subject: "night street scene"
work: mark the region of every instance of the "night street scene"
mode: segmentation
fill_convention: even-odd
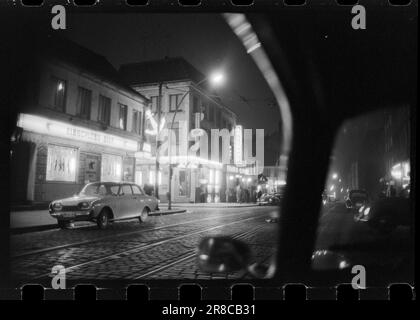
[[[280,283],[316,283],[327,286],[353,282],[355,266],[364,270],[367,277],[359,286],[385,287],[394,282],[414,284],[414,213],[413,136],[417,103],[417,14],[408,8],[400,15],[392,15],[388,11],[372,13],[363,34],[340,22],[350,11],[337,11],[337,19],[326,15],[321,25],[305,11],[284,12],[281,20],[270,15],[217,14],[67,13],[67,30],[58,32],[46,27],[49,21],[30,29],[16,28],[14,32],[25,34],[25,43],[14,41],[12,64],[19,61],[10,79],[10,168],[9,172],[10,226],[10,277],[14,284],[41,283],[51,288],[52,279],[62,271],[69,282],[122,281],[138,283],[150,280],[256,280],[276,278]],[[397,23],[401,34],[393,26],[382,27],[380,16]],[[307,17],[307,22],[294,24],[295,14]],[[31,49],[31,57],[20,60],[26,47]],[[280,31],[288,26],[287,35]]]

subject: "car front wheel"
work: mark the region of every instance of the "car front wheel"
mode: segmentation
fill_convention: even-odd
[[[108,227],[109,223],[110,214],[109,213],[107,210],[102,210],[100,214],[98,215],[97,220],[97,225],[99,229],[105,229]]]
[[[142,223],[146,221],[148,217],[149,213],[149,209],[148,208],[144,208],[142,211],[140,217],[139,215],[139,219],[140,223]]]

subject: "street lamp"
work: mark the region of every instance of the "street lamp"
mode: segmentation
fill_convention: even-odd
[[[337,173],[333,173],[332,177],[334,180],[337,179],[338,175]]]
[[[174,121],[179,107],[185,98],[190,92],[188,89],[183,95],[176,105],[175,109],[170,126],[170,131],[168,137],[168,153],[169,175],[169,181],[168,210],[171,210],[172,200],[172,191],[171,193],[172,185],[172,174],[173,176],[171,159],[172,147],[171,139]],[[208,80],[212,86],[219,86],[223,83],[225,79],[224,74],[219,71],[218,72],[214,72],[209,75],[211,76],[206,77],[198,82],[196,85],[199,85]]]
[[[213,72],[208,78],[208,79],[212,85],[217,86],[219,86],[224,83],[225,77],[223,73],[219,72]]]

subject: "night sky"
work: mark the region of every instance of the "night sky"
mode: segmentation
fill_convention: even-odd
[[[277,130],[280,117],[279,111],[270,89],[253,61],[220,14],[94,14],[78,14],[70,13],[67,17],[67,27],[66,36],[76,42],[104,56],[118,69],[120,64],[141,61],[160,59],[166,57],[182,56],[206,76],[214,69],[223,70],[226,76],[226,83],[217,92],[222,98],[224,103],[237,113],[240,124],[247,128],[264,128],[267,133]]]

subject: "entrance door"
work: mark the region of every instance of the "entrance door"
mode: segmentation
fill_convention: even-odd
[[[100,155],[91,154],[87,154],[86,156],[85,165],[85,183],[95,182],[100,181]]]

